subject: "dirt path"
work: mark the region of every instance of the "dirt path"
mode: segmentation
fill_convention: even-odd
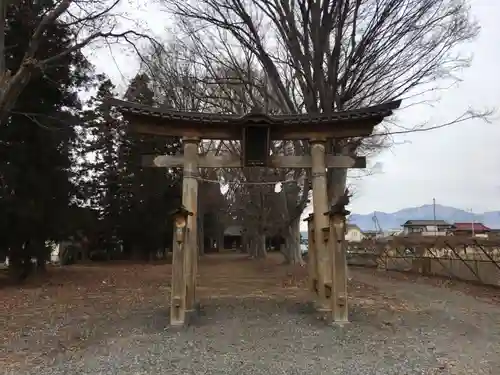
[[[201,314],[191,327],[182,331],[173,331],[167,326],[170,265],[127,265],[88,267],[72,267],[54,273],[49,282],[26,290],[0,290],[0,297],[9,297],[9,308],[0,311],[0,318],[6,320],[7,333],[12,331],[11,339],[0,347],[0,358],[12,374],[200,374],[309,374],[382,375],[445,374],[500,374],[500,308],[454,290],[392,279],[368,270],[352,270],[350,288],[351,324],[343,328],[325,326],[306,303],[309,297],[306,288],[306,268],[281,266],[276,256],[264,262],[250,261],[241,256],[208,256],[201,263],[198,293],[202,306]],[[22,304],[15,295],[25,297]]]
[[[470,289],[465,283],[462,291],[457,285],[452,288],[424,283],[418,283],[416,279],[405,280],[401,278],[395,278],[373,270],[355,269],[350,272],[354,279],[364,284],[371,285],[382,291],[384,295],[400,300],[405,301],[410,309],[425,317],[416,329],[423,332],[434,330],[437,334],[433,335],[433,344],[436,350],[441,350],[451,363],[455,363],[457,371],[474,374],[500,374],[500,306],[496,300],[483,298],[486,293],[476,294],[482,287],[474,287],[475,294],[470,293]],[[405,324],[405,314],[398,317],[399,324]],[[483,288],[490,292],[489,288]]]

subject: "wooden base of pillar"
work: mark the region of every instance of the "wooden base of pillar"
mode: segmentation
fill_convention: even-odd
[[[331,293],[331,284],[325,284],[323,293],[326,297],[322,299],[321,297],[320,289],[319,291],[320,285],[317,279],[312,280],[311,286],[313,298],[313,303],[315,308],[318,312],[325,313],[329,313],[331,310],[331,305],[330,301]]]
[[[327,313],[327,320],[329,324],[334,325],[344,325],[348,323],[349,323],[348,313],[347,308],[347,306],[343,307],[344,306],[337,306],[337,310],[329,310]]]
[[[316,306],[315,305],[317,311],[321,313],[330,314],[331,312],[331,308],[328,306],[326,306],[326,303],[324,304],[323,305],[318,303]]]
[[[316,298],[314,301],[315,310],[325,316],[329,324],[335,324],[342,325],[349,323],[348,314],[348,307],[347,292],[339,292],[337,289],[346,290],[347,276],[344,272],[345,279],[343,283],[342,280],[337,280],[337,287],[343,286],[340,288],[332,288],[332,284],[325,284],[325,294],[328,299],[322,300],[318,298],[318,287],[317,280],[314,284],[314,295]],[[341,275],[337,275],[338,278]]]
[[[350,324],[349,320],[342,321],[336,320],[330,323],[331,326],[339,327],[343,327]]]
[[[329,228],[325,228],[324,233],[324,237],[327,242],[332,277],[332,281],[330,285],[326,285],[329,289],[329,296],[330,310],[327,319],[329,324],[338,325],[346,325],[349,321],[348,314],[347,267],[345,233],[345,216],[344,212],[338,212],[335,210],[324,214],[329,216]]]
[[[185,310],[180,297],[173,297],[171,301],[170,325],[173,326],[183,326],[185,322]]]
[[[344,324],[349,322],[348,315],[348,309],[347,296],[341,295],[337,297],[337,301],[333,309],[333,322],[336,324]]]
[[[186,312],[189,311],[194,311],[196,302],[195,297],[195,286],[193,285],[193,281],[191,277],[190,276],[192,275],[189,275],[189,279],[186,281],[188,285],[187,284],[186,291]]]
[[[174,240],[173,245],[172,275],[170,306],[170,326],[183,326],[185,322],[186,304],[186,298],[185,291],[186,293],[184,270],[184,260],[182,244]]]
[[[331,325],[337,325],[342,326],[349,323],[348,310],[348,306],[347,295],[338,295],[336,302],[332,301],[332,295],[327,293],[328,299],[322,301],[317,298],[313,301],[314,308],[319,314],[323,316],[326,321]],[[331,292],[331,283],[326,289]],[[314,297],[318,297],[317,292]]]
[[[175,321],[170,320],[170,328],[175,330],[182,329],[186,328],[196,323],[196,321],[200,314],[201,308],[200,304],[196,302],[193,309],[187,310],[184,311],[184,320],[182,321],[179,320]]]

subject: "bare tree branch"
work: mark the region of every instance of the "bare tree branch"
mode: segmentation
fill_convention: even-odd
[[[155,40],[144,32],[140,32],[138,28],[131,30],[118,31],[120,14],[115,12],[121,0],[60,0],[43,12],[37,15],[42,6],[33,6],[32,11],[35,12],[31,16],[36,23],[31,38],[29,46],[17,71],[13,72],[2,72],[0,83],[0,122],[5,121],[22,91],[27,85],[33,74],[38,74],[49,67],[56,64],[69,54],[76,52],[98,40],[116,41],[123,40],[129,44],[138,51],[137,44],[142,39],[149,43],[159,45]],[[63,51],[52,56],[43,58],[38,58],[39,46],[47,36],[47,30],[55,23],[72,31],[73,36],[71,46]],[[12,3],[7,6],[8,12],[15,12],[22,11],[22,4]],[[7,46],[2,45],[0,49],[2,54],[0,58],[3,62]]]
[[[176,16],[180,30],[197,45],[210,46],[207,58],[231,60],[231,56],[252,55],[268,79],[277,108],[284,113],[325,113],[377,104],[399,97],[417,95],[422,91],[439,89],[457,80],[457,73],[470,64],[470,57],[460,54],[456,47],[473,39],[479,33],[479,26],[471,20],[467,0],[315,0],[311,1],[299,0],[286,1],[276,0],[204,0],[196,1],[162,0],[167,9]],[[384,123],[372,137],[339,141],[330,145],[331,152],[371,154],[392,144],[391,134],[397,134]],[[332,202],[344,193],[346,181],[345,171],[331,170],[329,174],[329,197]],[[490,112],[464,111],[468,118],[484,117]],[[204,33],[197,33],[202,28]]]

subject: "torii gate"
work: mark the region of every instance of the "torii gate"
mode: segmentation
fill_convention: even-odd
[[[345,250],[330,229],[330,236],[323,234],[329,231],[326,168],[366,168],[366,158],[327,154],[325,146],[328,139],[333,139],[370,136],[375,126],[401,105],[400,100],[360,109],[329,114],[272,115],[253,113],[244,116],[193,112],[173,111],[110,98],[108,104],[117,108],[129,122],[133,131],[143,134],[171,137],[181,137],[183,141],[183,155],[170,156],[164,155],[144,157],[143,164],[157,167],[183,167],[182,204],[191,216],[187,220],[186,238],[182,252],[174,241],[174,249],[170,324],[176,326],[185,325],[187,315],[195,309],[196,300],[195,296],[198,252],[197,231],[198,168],[229,168],[252,167],[287,168],[311,168],[313,197],[312,231],[314,238],[309,238],[309,277],[314,290],[318,309],[325,311],[331,322],[344,323],[347,319],[347,282]],[[242,158],[210,155],[198,155],[198,147],[201,139],[238,140],[242,142]],[[311,154],[302,156],[270,156],[270,144],[271,140],[309,140]]]

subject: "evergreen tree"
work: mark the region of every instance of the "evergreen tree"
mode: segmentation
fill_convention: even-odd
[[[161,168],[141,167],[141,158],[142,154],[153,154],[158,155],[179,153],[181,145],[179,139],[153,136],[144,136],[136,134],[130,131],[126,131],[120,149],[119,157],[120,159],[121,187],[124,193],[124,200],[122,207],[121,237],[124,242],[124,249],[131,257],[148,257],[158,250],[170,247],[172,232],[172,224],[168,215],[180,202],[181,187],[179,171],[173,170],[168,171]],[[154,105],[154,95],[149,86],[149,77],[145,74],[138,74],[131,82],[125,95],[125,99],[147,105]]]
[[[66,55],[60,63],[45,70],[34,72],[26,89],[22,91],[16,105],[0,128],[0,219],[3,234],[0,245],[9,255],[15,275],[22,278],[29,274],[31,257],[36,257],[41,268],[47,256],[45,245],[46,240],[57,240],[67,237],[71,200],[76,193],[74,185],[71,181],[71,150],[76,138],[75,129],[76,119],[75,112],[82,107],[77,95],[78,90],[91,82],[90,66],[81,53],[76,51]],[[22,1],[8,7],[6,23],[6,67],[13,71],[17,70],[28,47],[31,36],[45,9],[28,1]],[[69,29],[56,23],[47,27],[46,35],[38,49],[37,58],[42,59],[71,47]]]
[[[169,214],[180,202],[180,176],[177,170],[168,171],[158,168],[145,168],[141,166],[141,155],[146,154],[174,154],[180,151],[180,139],[171,138],[144,136],[134,133],[120,115],[104,104],[106,98],[113,95],[114,87],[109,80],[102,79],[97,93],[88,103],[88,109],[84,113],[85,132],[87,136],[83,151],[94,156],[82,165],[84,170],[80,179],[81,184],[85,193],[83,201],[87,203],[99,213],[98,227],[94,232],[97,238],[94,244],[100,250],[105,250],[110,258],[112,251],[122,245],[124,257],[136,259],[149,259],[157,251],[170,246],[172,238],[172,223]],[[125,95],[126,99],[148,105],[154,105],[154,95],[149,86],[149,77],[144,74],[138,74],[131,82]]]
[[[84,136],[80,151],[81,156],[79,166],[80,171],[79,184],[82,190],[82,203],[88,204],[97,215],[97,220],[88,229],[87,237],[91,243],[89,247],[107,251],[111,256],[112,250],[118,248],[119,242],[116,231],[120,213],[120,197],[118,159],[118,149],[123,133],[123,127],[118,114],[105,104],[105,99],[114,95],[115,88],[111,81],[104,76],[100,76],[97,92],[87,103],[87,109],[82,113],[83,131]]]

